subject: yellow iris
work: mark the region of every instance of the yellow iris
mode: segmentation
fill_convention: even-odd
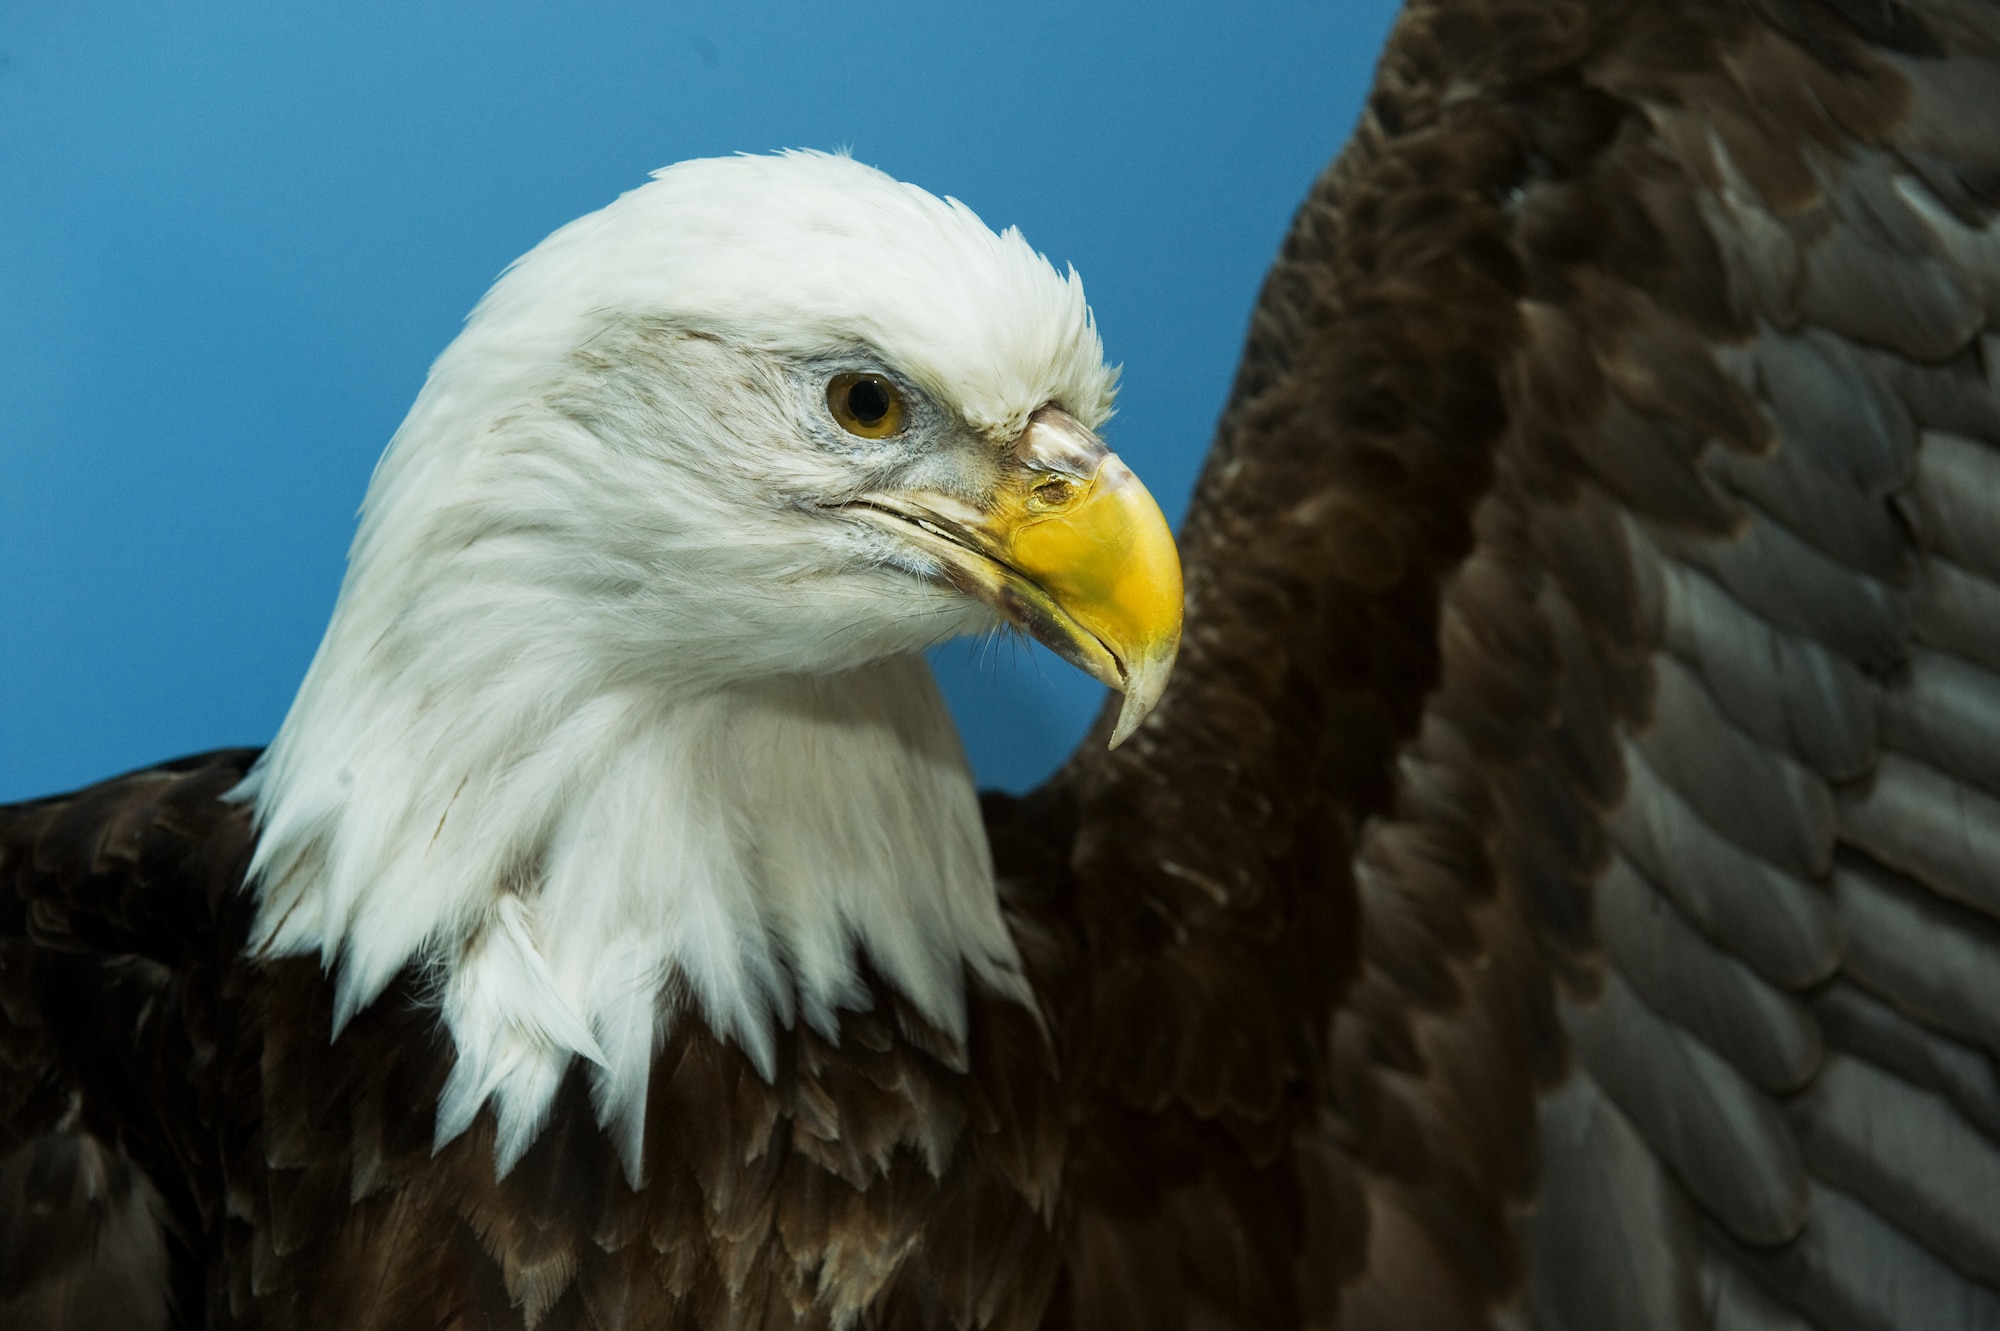
[[[880,439],[896,434],[905,422],[905,407],[902,393],[894,383],[881,375],[855,372],[837,375],[828,384],[827,401],[836,421],[851,434],[870,439]]]

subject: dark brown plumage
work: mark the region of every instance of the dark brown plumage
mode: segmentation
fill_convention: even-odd
[[[1189,611],[1181,666],[1155,717],[1117,753],[1090,744],[1041,792],[987,807],[1006,908],[1048,1023],[987,1000],[960,1050],[876,989],[876,1013],[844,1018],[839,1046],[793,1035],[768,1086],[734,1048],[683,1030],[655,1064],[643,1189],[629,1188],[573,1080],[520,1168],[495,1182],[488,1121],[432,1157],[431,1119],[447,1056],[413,973],[329,1043],[329,992],[313,962],[245,962],[247,819],[218,800],[253,755],[210,754],[0,815],[0,1326],[568,1327],[1991,1327],[2000,1315],[2000,557],[2000,13],[1981,0],[1414,0],[1395,30],[1360,130],[1305,203],[1259,303],[1236,388],[1184,533]],[[165,1260],[171,1310],[126,1304]]]

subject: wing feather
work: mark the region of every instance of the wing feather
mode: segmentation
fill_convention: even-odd
[[[1081,756],[1056,786],[1077,800],[1076,885],[1089,965],[1178,974],[1245,932],[1262,939],[1265,978],[1218,1011],[1130,983],[1159,1016],[1117,1098],[1206,1119],[1197,1066],[1236,1058],[1220,1019],[1290,1003],[1291,1159],[1335,1159],[1365,1204],[1349,1241],[1299,1231],[1339,1296],[1301,1275],[1301,1304],[1342,1325],[1504,1325],[1777,1328],[1993,1325],[2000,1308],[1986,1173],[2000,1148],[1994,883],[2000,883],[2000,300],[2000,16],[1967,0],[1770,0],[1738,6],[1415,0],[1396,28],[1361,129],[1306,202],[1264,292],[1186,536],[1189,650],[1156,718],[1119,754]]]

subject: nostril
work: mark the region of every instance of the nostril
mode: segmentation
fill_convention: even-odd
[[[1031,505],[1036,509],[1046,511],[1067,506],[1074,497],[1077,488],[1073,482],[1060,478],[1052,478],[1035,486],[1031,492]]]

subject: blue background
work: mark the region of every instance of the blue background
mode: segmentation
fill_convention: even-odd
[[[1390,0],[1246,6],[723,3],[202,3],[69,0],[0,8],[0,800],[46,793],[188,751],[269,740],[318,641],[371,466],[458,322],[501,268],[551,230],[681,158],[793,146],[836,148],[972,206],[994,227],[1017,223],[1038,248],[1081,271],[1124,389],[1108,435],[1178,521],[1229,383],[1252,299],[1298,198],[1350,131],[1394,7]],[[1035,783],[1076,743],[1102,690],[1039,649],[1007,643],[942,648],[936,660],[983,782],[1017,788]]]

